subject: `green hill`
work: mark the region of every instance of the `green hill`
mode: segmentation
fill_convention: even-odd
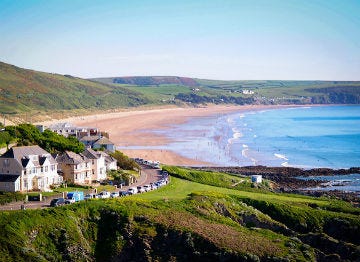
[[[360,82],[332,81],[232,81],[207,80],[193,78],[170,76],[117,77],[111,78],[83,79],[69,75],[53,74],[24,69],[15,66],[0,62],[0,114],[25,114],[33,115],[39,112],[53,113],[58,111],[85,110],[105,110],[115,108],[134,107],[144,105],[164,105],[173,104],[180,105],[185,103],[193,105],[200,104],[282,104],[360,104]]]
[[[247,177],[218,173],[199,171],[173,167],[165,167],[172,176],[170,184],[155,191],[128,197],[104,200],[96,199],[62,207],[39,210],[0,212],[0,261],[195,261],[356,261],[360,260],[359,239],[360,227],[359,210],[348,203],[332,199],[318,198],[272,193],[266,182],[258,186],[253,186]]]
[[[0,113],[15,113],[30,112],[35,110],[42,111],[68,110],[79,109],[104,109],[137,106],[145,104],[149,102],[143,95],[135,91],[131,91],[125,88],[117,86],[112,86],[79,78],[68,75],[51,74],[24,69],[0,62]]]
[[[153,76],[155,77],[133,77],[124,77],[102,78],[93,79],[94,81],[126,87],[134,91],[140,92],[158,102],[166,102],[176,101],[188,103],[214,103],[219,104],[223,103],[242,104],[360,104],[360,81],[290,81],[274,80],[268,81],[264,80],[234,81],[211,80],[191,78],[167,77]]]

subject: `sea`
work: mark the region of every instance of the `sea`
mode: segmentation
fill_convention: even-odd
[[[170,138],[173,142],[167,145],[164,149],[169,149],[183,156],[198,160],[209,162],[221,166],[243,166],[258,165],[275,166],[298,167],[306,169],[324,167],[337,169],[342,168],[356,167],[360,166],[360,106],[307,106],[305,107],[291,107],[287,108],[259,110],[192,118],[184,124],[175,125],[168,129],[155,131]]]

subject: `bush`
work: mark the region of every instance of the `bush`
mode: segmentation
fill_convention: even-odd
[[[117,166],[122,169],[129,170],[139,170],[140,168],[140,166],[132,159],[127,156],[121,152],[116,150],[114,153],[111,153],[111,156],[115,158],[117,161]]]
[[[12,140],[17,140],[19,146],[38,145],[47,151],[52,153],[61,152],[67,150],[79,153],[85,151],[85,146],[74,137],[65,137],[49,130],[45,130],[42,134],[34,125],[28,124],[21,124],[17,126],[7,126],[6,129]]]
[[[0,205],[2,205],[15,201],[24,201],[25,199],[25,195],[17,192],[0,192]]]

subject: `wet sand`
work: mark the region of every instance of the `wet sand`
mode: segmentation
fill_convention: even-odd
[[[78,117],[74,117],[45,123],[43,124],[50,124],[56,122],[69,122],[81,127],[96,127],[110,134],[110,140],[117,146],[122,147],[121,151],[131,157],[138,157],[147,159],[160,161],[161,163],[175,165],[194,165],[199,166],[212,164],[183,157],[169,150],[148,149],[140,147],[165,145],[171,142],[168,137],[154,132],[156,130],[161,130],[169,128],[174,125],[183,123],[192,118],[214,115],[221,115],[233,112],[252,111],[273,108],[290,107],[288,106],[277,106],[255,105],[238,106],[230,105],[213,105],[211,106],[192,108],[167,108],[147,110],[139,110],[98,114]],[[141,149],[131,149],[132,146],[137,146]],[[123,147],[131,147],[127,149]]]

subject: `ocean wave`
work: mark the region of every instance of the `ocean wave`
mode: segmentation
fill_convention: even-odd
[[[246,116],[244,114],[240,114],[239,117],[240,118],[244,118]]]
[[[243,148],[244,148],[242,151],[242,157],[249,159],[252,163],[253,165],[257,165],[257,161],[258,162],[255,158],[253,158],[248,154],[250,150],[249,149],[247,145],[243,144]]]
[[[242,152],[242,156],[246,158],[248,158],[247,153],[247,151],[250,149],[247,148],[245,149],[243,149]]]
[[[239,138],[243,136],[242,133],[238,132],[237,132],[233,134],[233,138],[235,139]]]
[[[281,165],[281,166],[286,167],[291,167],[291,164],[290,166],[288,162],[283,162]]]
[[[274,156],[280,159],[286,160],[290,160],[284,155],[275,153]]]
[[[228,116],[227,121],[229,124],[234,124],[235,122],[233,118],[229,117]]]
[[[241,131],[235,127],[232,128],[233,133],[236,133]]]

